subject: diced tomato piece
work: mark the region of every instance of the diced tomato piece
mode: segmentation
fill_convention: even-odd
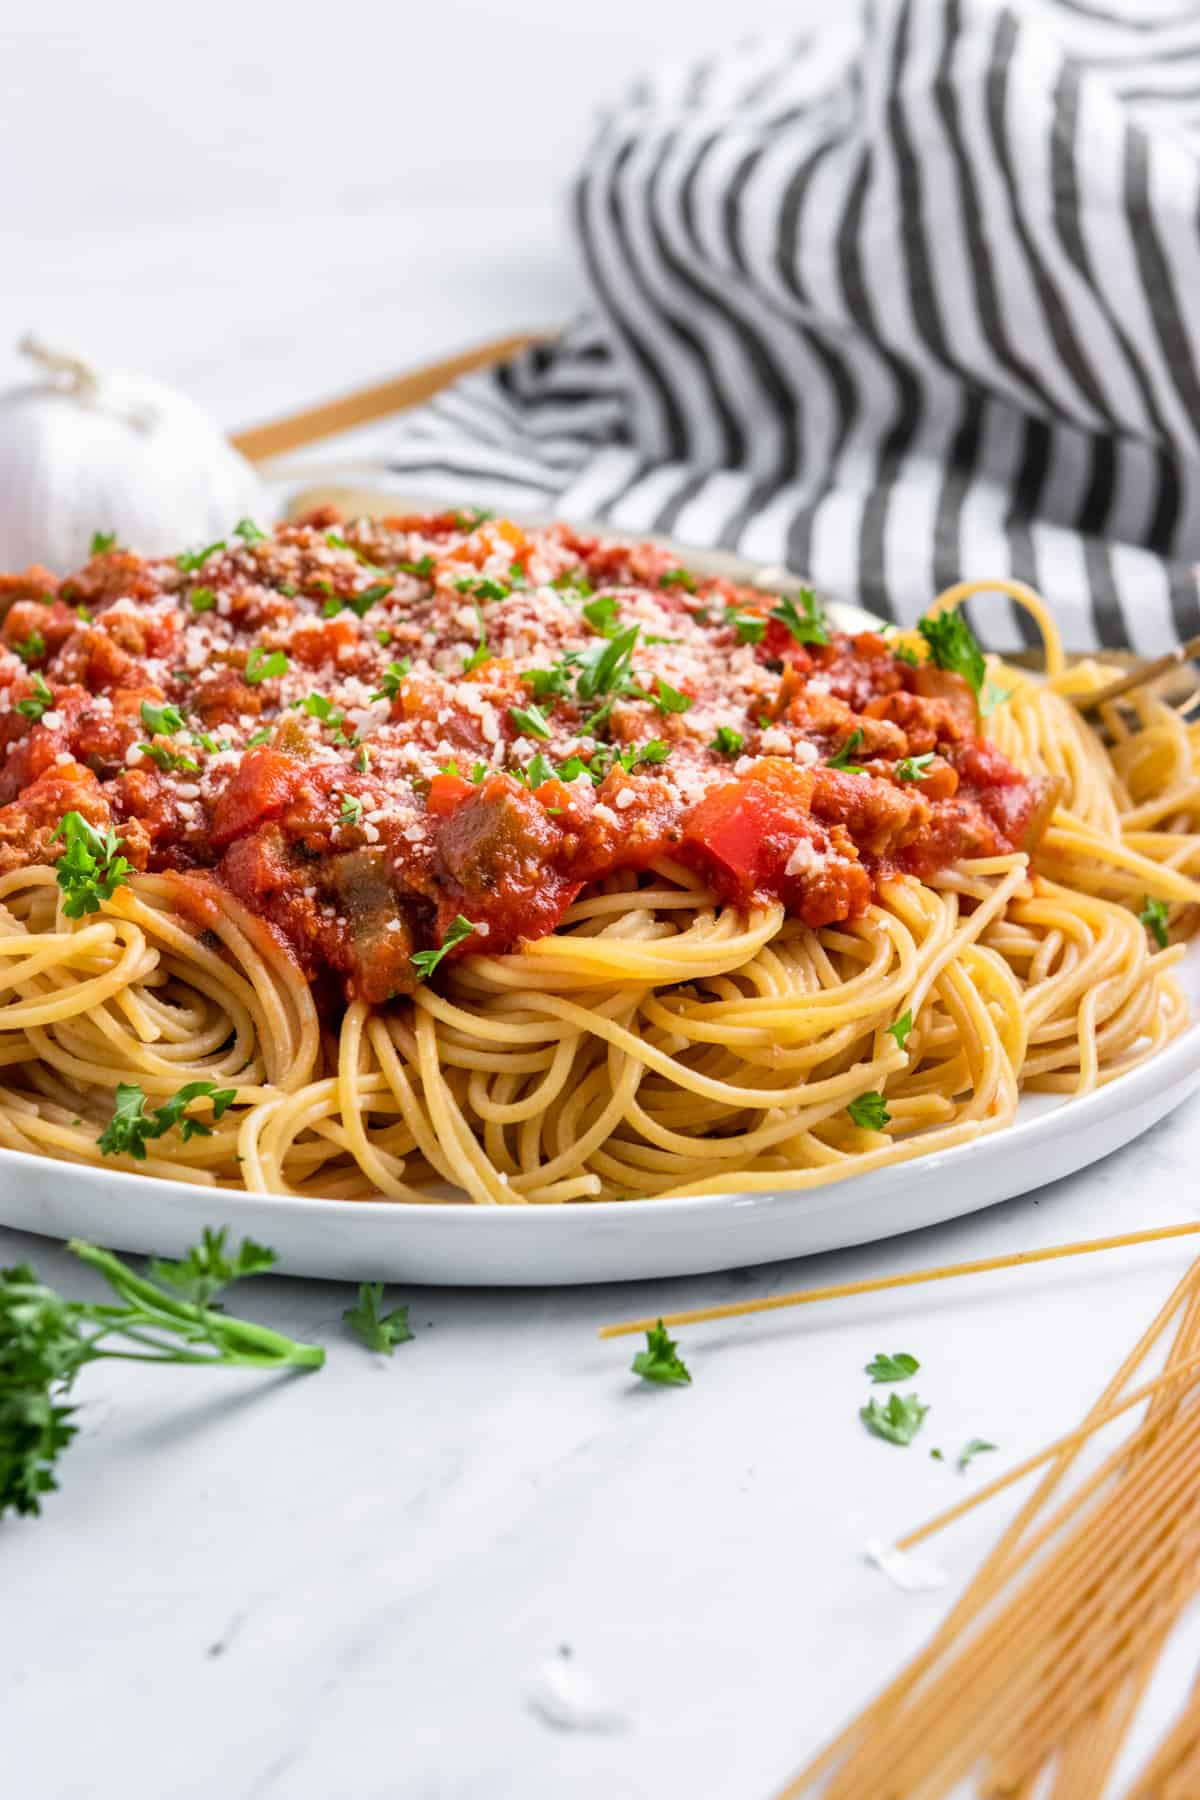
[[[448,818],[477,790],[476,785],[461,776],[445,772],[439,772],[432,777],[427,798],[427,811],[437,818]]]
[[[258,748],[246,754],[216,801],[210,836],[213,847],[221,848],[254,829],[265,820],[277,817],[289,804],[306,775],[305,766],[296,759],[267,748]]]

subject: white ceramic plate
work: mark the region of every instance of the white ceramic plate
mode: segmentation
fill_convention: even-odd
[[[482,1208],[465,1205],[360,1204],[223,1192],[0,1150],[0,1224],[57,1237],[79,1236],[121,1250],[179,1256],[205,1225],[227,1224],[233,1236],[249,1235],[276,1248],[282,1273],[350,1280],[375,1279],[447,1285],[551,1285],[686,1275],[789,1258],[869,1241],[961,1216],[1045,1184],[1094,1162],[1144,1132],[1200,1086],[1200,1021],[1151,1061],[1078,1102],[1036,1095],[1021,1102],[1013,1126],[959,1146],[817,1189],[711,1195],[687,1199],[543,1207]],[[1200,1011],[1200,952],[1197,945],[1181,966],[1190,997]]]
[[[445,1285],[556,1285],[685,1275],[790,1258],[879,1239],[970,1213],[1070,1174],[1119,1148],[1165,1116],[1200,1085],[1200,947],[1198,943],[1180,967],[1198,1020],[1157,1058],[1079,1102],[1034,1095],[1022,1101],[1012,1127],[928,1156],[815,1189],[715,1195],[676,1200],[541,1207],[486,1208],[463,1205],[361,1204],[224,1192],[0,1150],[0,1224],[60,1238],[78,1236],[119,1250],[177,1256],[210,1224],[274,1247],[281,1273],[344,1280],[376,1279]],[[782,569],[763,570],[731,555],[675,546],[692,568],[781,589],[799,582]],[[853,631],[878,623],[859,608],[825,601],[840,628]],[[411,502],[413,511],[435,505],[427,498]],[[404,499],[391,496],[388,505],[403,511]]]

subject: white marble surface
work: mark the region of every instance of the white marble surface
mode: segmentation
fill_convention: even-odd
[[[595,1326],[626,1314],[912,1267],[1187,1218],[1197,1211],[1200,1103],[1193,1102],[1146,1137],[1076,1179],[955,1226],[809,1263],[638,1289],[408,1293],[417,1340],[383,1363],[343,1333],[346,1288],[282,1281],[253,1284],[242,1309],[330,1347],[323,1373],[289,1380],[118,1365],[90,1370],[78,1385],[81,1432],[42,1519],[0,1525],[0,1782],[4,1793],[50,1800],[171,1795],[173,1800],[558,1800],[762,1800],[921,1641],[1008,1514],[1002,1501],[936,1547],[953,1581],[944,1594],[902,1596],[859,1559],[866,1537],[894,1534],[1073,1422],[1187,1262],[1186,1247],[1156,1248],[686,1333],[693,1387],[654,1392],[628,1375],[630,1344],[597,1342]],[[218,0],[186,22],[138,0],[98,8],[8,9],[0,34],[9,79],[0,120],[8,243],[0,303],[0,378],[8,343],[31,323],[188,386],[232,427],[499,331],[562,316],[577,296],[556,202],[595,101],[649,54],[695,26],[692,7],[608,0],[601,33],[549,0],[395,9],[385,22],[361,0],[340,7],[336,36],[275,6],[251,10]],[[904,1452],[867,1437],[856,1416],[869,1388],[861,1367],[877,1348],[912,1350],[931,1412],[919,1444]],[[623,1733],[567,1734],[540,1721],[527,1702],[539,1665],[563,1643],[629,1720]],[[26,1256],[68,1292],[88,1290],[81,1270],[50,1242],[0,1231],[0,1261]],[[1144,1739],[1180,1695],[1200,1645],[1193,1620],[1143,1725]],[[927,1456],[978,1434],[1002,1446],[965,1478]],[[797,26],[818,9],[757,0],[738,21]],[[430,63],[446,72],[454,105],[425,76]]]

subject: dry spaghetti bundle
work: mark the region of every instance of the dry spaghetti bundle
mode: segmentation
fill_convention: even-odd
[[[901,1549],[923,1540],[1042,1460],[1047,1465],[1041,1480],[932,1641],[855,1721],[780,1793],[779,1800],[940,1800],[970,1780],[980,1800],[1027,1800],[1035,1793],[1057,1800],[1101,1800],[1159,1655],[1184,1606],[1200,1588],[1200,1262],[1185,1277],[1074,1433],[900,1542]],[[1187,1800],[1200,1792],[1200,1698],[1195,1697],[1137,1783],[1131,1800]],[[1091,1468],[1082,1471],[1079,1457],[1096,1432],[1121,1417],[1132,1418],[1139,1403],[1146,1409],[1122,1441]],[[1169,1336],[1173,1341],[1160,1375],[1136,1385],[1143,1366]]]

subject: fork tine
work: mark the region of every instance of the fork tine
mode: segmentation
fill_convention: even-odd
[[[1101,687],[1070,696],[1071,702],[1080,712],[1085,714],[1150,682],[1200,655],[1200,634],[1172,651],[1142,664]]]

